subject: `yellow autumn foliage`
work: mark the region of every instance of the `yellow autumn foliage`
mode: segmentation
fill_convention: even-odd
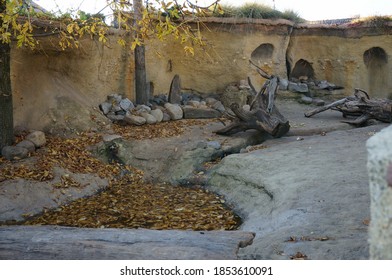
[[[195,55],[194,46],[205,46],[200,30],[199,17],[208,12],[211,6],[218,7],[219,0],[214,2],[210,6],[205,8],[194,5],[189,1],[185,1],[184,5],[178,5],[176,1],[172,2],[158,1],[154,7],[148,7],[143,10],[141,18],[135,22],[131,4],[127,1],[106,1],[114,12],[118,27],[123,31],[121,37],[117,42],[124,47],[128,45],[127,36],[134,39],[130,41],[129,46],[132,50],[137,46],[142,45],[148,38],[157,38],[160,40],[173,39],[184,45],[184,51],[188,54]],[[5,5],[5,10],[0,13],[0,39],[2,43],[9,43],[15,39],[17,47],[27,47],[34,50],[39,44],[39,38],[42,36],[59,36],[58,45],[61,50],[69,48],[79,48],[81,38],[87,35],[92,38],[104,44],[108,43],[108,32],[110,27],[99,17],[92,17],[86,20],[82,20],[77,18],[65,17],[54,19],[47,19],[47,15],[43,15],[45,18],[38,18],[39,14],[32,13],[32,9],[28,10],[21,0],[0,0],[3,6]],[[196,23],[196,31],[193,23]],[[41,25],[36,23],[41,21]],[[41,34],[43,30],[46,34]],[[39,34],[35,31],[40,30]]]

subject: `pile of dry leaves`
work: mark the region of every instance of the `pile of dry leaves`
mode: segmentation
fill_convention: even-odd
[[[157,124],[140,126],[131,126],[129,125],[125,126],[117,125],[113,125],[114,131],[125,139],[135,139],[139,140],[157,138],[162,138],[178,136],[184,133],[185,129],[196,125],[203,126],[213,121],[216,121],[216,119],[208,119],[204,120],[198,119],[185,119],[181,120],[168,122],[162,122]]]
[[[77,137],[66,139],[55,137],[48,137],[47,145],[35,154],[32,161],[21,164],[12,163],[0,158],[0,182],[17,178],[39,181],[50,181],[54,178],[53,170],[55,166],[63,167],[73,173],[93,173],[109,180],[109,187],[104,191],[92,197],[80,199],[54,210],[46,210],[42,215],[28,219],[24,224],[57,225],[80,227],[97,227],[171,229],[215,230],[232,230],[238,227],[240,220],[233,212],[226,207],[222,198],[201,188],[175,187],[168,185],[154,185],[143,182],[143,172],[129,166],[107,164],[98,160],[88,151],[87,147],[95,144],[102,140],[100,133],[82,133]],[[190,125],[185,122],[172,122],[164,125],[164,127],[144,126],[143,128],[114,126],[115,132],[126,138],[144,139],[142,138],[168,137],[179,135]],[[85,187],[73,180],[72,175],[66,174],[61,177],[60,183],[53,184],[53,188]]]

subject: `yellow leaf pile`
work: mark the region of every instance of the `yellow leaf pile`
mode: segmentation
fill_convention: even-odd
[[[118,182],[120,183],[95,196],[85,199],[80,199],[53,211],[49,211],[34,219],[26,222],[26,224],[55,225],[96,228],[135,228],[166,229],[203,230],[232,230],[238,227],[239,219],[221,203],[221,198],[200,188],[191,189],[182,187],[175,187],[167,185],[159,185]]]
[[[112,165],[104,163],[92,156],[87,147],[100,142],[102,138],[99,133],[82,133],[78,137],[66,139],[55,137],[47,137],[47,143],[45,147],[38,150],[34,155],[35,161],[21,164],[15,164],[0,158],[0,181],[18,178],[39,181],[49,181],[53,179],[53,167],[59,166],[73,173],[93,173],[109,180],[109,187],[102,192],[92,197],[80,199],[54,210],[47,210],[40,216],[29,218],[24,224],[57,225],[80,227],[90,227],[101,228],[106,227],[127,228],[214,230],[233,230],[239,226],[240,218],[225,206],[222,198],[201,188],[177,187],[164,184],[150,184],[143,182],[143,172],[130,166]],[[187,122],[173,122],[156,126],[151,125],[143,127],[130,127],[115,126],[115,131],[125,138],[142,139],[154,137],[169,137],[181,134],[190,125],[188,120]],[[83,187],[68,174],[63,174],[58,183],[51,185],[56,188]],[[198,124],[203,123],[199,121],[191,124]]]
[[[162,122],[158,124],[147,125],[141,126],[126,126],[114,125],[113,128],[116,133],[121,135],[125,139],[134,139],[139,140],[157,138],[164,138],[178,136],[184,133],[185,129],[195,125],[200,125],[202,126],[208,123],[213,121],[213,119],[202,120],[196,119],[185,119],[187,120],[182,120],[167,122]]]

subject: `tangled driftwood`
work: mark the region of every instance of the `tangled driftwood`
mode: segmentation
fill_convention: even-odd
[[[310,117],[321,112],[328,110],[328,109],[335,110],[342,112],[344,118],[349,117],[357,117],[353,120],[343,120],[342,122],[360,126],[366,124],[367,120],[375,119],[383,122],[390,123],[392,122],[392,101],[388,99],[370,99],[368,94],[366,91],[359,89],[355,89],[354,95],[336,101],[330,104],[317,108],[305,113],[305,117]]]
[[[248,76],[248,82],[253,96],[254,96],[250,106],[250,111],[247,111],[242,108],[236,103],[231,104],[230,109],[235,113],[235,118],[231,124],[215,132],[221,135],[230,135],[250,129],[255,129],[259,131],[267,133],[274,137],[280,137],[287,133],[290,128],[289,121],[279,112],[274,103],[279,85],[279,77],[269,75],[251,61],[250,61],[257,69],[258,73],[263,77],[267,79],[260,91],[258,93],[252,84],[250,79]]]

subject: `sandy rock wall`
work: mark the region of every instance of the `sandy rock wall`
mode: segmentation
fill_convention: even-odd
[[[147,47],[147,67],[150,80],[154,82],[155,93],[167,92],[174,74],[180,74],[183,88],[206,93],[222,91],[229,83],[237,82],[250,76],[256,85],[261,85],[262,80],[253,67],[248,62],[251,58],[269,73],[286,77],[286,62],[285,57],[290,38],[289,36],[292,27],[290,22],[284,21],[279,24],[270,25],[260,21],[253,25],[247,21],[235,21],[230,20],[208,21],[208,30],[203,28],[204,35],[207,43],[206,51],[195,49],[195,56],[185,55],[183,50],[184,46],[177,43],[168,41],[162,42],[155,42]],[[272,51],[264,50],[262,46],[260,52],[254,51],[264,44],[272,45]],[[158,51],[160,57],[156,56]]]
[[[88,39],[82,41],[80,50],[59,51],[52,45],[51,38],[42,42],[40,50],[34,51],[12,48],[11,55],[11,74],[14,108],[14,119],[15,125],[21,125],[33,129],[54,130],[75,129],[81,130],[94,127],[95,123],[90,118],[100,117],[100,113],[94,114],[94,108],[105,99],[108,93],[119,92],[125,95],[133,95],[133,60],[131,54],[113,44],[114,48],[104,47],[98,43]],[[111,40],[116,42],[116,35],[111,35]]]
[[[361,88],[369,92],[372,97],[392,98],[392,78],[391,80],[392,66],[391,56],[392,54],[392,27],[379,30],[365,27],[347,28],[300,27],[294,29],[291,38],[287,58],[289,62],[291,71],[294,70],[295,65],[308,62],[314,70],[315,79],[320,80],[327,80],[337,85],[345,86],[347,96],[351,94],[354,88]]]
[[[264,81],[247,61],[251,59],[267,72],[285,78],[292,75],[303,76],[312,75],[314,79],[325,80],[345,87],[347,95],[351,95],[355,86],[370,92],[373,97],[392,97],[392,64],[391,60],[392,48],[392,25],[379,29],[358,27],[348,28],[336,28],[293,26],[292,22],[240,19],[209,19],[202,28],[208,46],[205,51],[196,48],[195,56],[185,55],[182,45],[169,39],[165,41],[149,41],[146,47],[147,78],[151,83],[154,94],[168,93],[173,75],[180,74],[183,90],[192,90],[203,93],[221,93],[228,84],[250,77],[258,89]],[[81,49],[61,52],[52,47],[53,38],[49,38],[44,41],[40,51],[33,52],[12,47],[12,62],[11,69],[14,98],[15,125],[23,125],[32,129],[48,130],[54,127],[60,129],[71,127],[82,130],[96,125],[91,120],[91,115],[95,114],[93,108],[98,106],[109,94],[116,93],[123,95],[134,101],[134,66],[133,55],[130,50],[120,47],[116,42],[119,35],[114,31],[109,37],[110,43],[109,47],[104,47],[97,42],[87,39],[83,41]],[[99,113],[92,118],[102,117]]]

